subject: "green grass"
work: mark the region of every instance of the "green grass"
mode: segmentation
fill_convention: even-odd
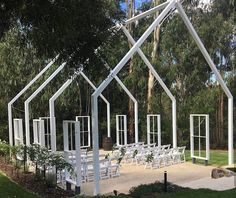
[[[26,190],[25,189],[14,182],[12,181],[8,178],[1,172],[0,173],[0,197],[7,198],[18,198],[16,197],[23,198],[40,198],[37,195],[30,192]]]
[[[221,198],[227,198],[236,197],[236,188],[231,190],[221,191],[215,191],[208,189],[195,189],[185,188],[175,185],[171,183],[168,184],[168,193],[163,192],[164,186],[164,185],[165,184],[156,182],[157,183],[147,184],[142,184],[136,187],[131,188],[130,191],[130,196],[134,198],[149,198],[153,197],[168,198],[180,198],[184,197],[189,198],[196,198],[200,197],[209,198],[216,198],[214,197]]]
[[[219,167],[224,166],[228,164],[228,152],[223,150],[211,150],[210,153],[210,159],[208,164],[210,165]],[[186,160],[189,161],[191,161],[192,160],[190,156],[190,151],[188,150],[185,151],[186,156]],[[197,163],[202,164],[204,164],[204,161],[202,160],[197,160]]]
[[[147,184],[146,189],[144,194],[141,190],[143,190],[143,186],[140,190],[140,194],[135,196],[130,195],[124,196],[111,196],[113,195],[107,196],[100,196],[100,198],[132,198],[156,198],[154,197],[163,198],[200,198],[198,197],[207,198],[231,198],[236,197],[236,188],[230,190],[222,191],[214,191],[207,189],[184,189],[181,191],[177,192],[165,193],[153,194],[153,192],[149,191],[149,193],[146,191],[150,190],[150,188]],[[85,196],[79,196],[76,198],[93,198],[95,197]]]
[[[185,198],[183,197],[190,198],[200,198],[198,197],[206,198],[231,198],[236,197],[236,188],[234,189],[223,191],[212,191],[207,189],[189,190],[184,191],[175,193],[163,194],[164,195],[159,197],[163,198]]]

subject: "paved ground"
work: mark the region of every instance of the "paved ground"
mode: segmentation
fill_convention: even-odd
[[[163,168],[151,170],[149,169],[144,169],[144,166],[138,166],[134,165],[122,164],[121,171],[121,176],[117,178],[109,179],[100,181],[101,194],[109,194],[113,192],[113,190],[117,190],[123,193],[127,193],[131,187],[146,183],[151,183],[157,181],[163,181],[163,174],[166,170],[168,174],[168,181],[183,186],[193,188],[210,188],[216,190],[223,190],[230,189],[235,187],[234,177],[218,179],[211,179],[211,171],[214,167],[210,166],[196,165],[188,162],[186,163],[178,164]],[[89,195],[93,195],[93,182],[89,183],[86,183],[81,186],[82,193]]]
[[[236,187],[236,180],[235,176],[231,176],[233,177],[225,177],[218,179],[212,179],[208,177],[199,179],[194,181],[188,181],[190,182],[179,184],[184,187],[189,187],[194,189],[203,188],[207,188],[220,191],[228,189],[231,189]]]

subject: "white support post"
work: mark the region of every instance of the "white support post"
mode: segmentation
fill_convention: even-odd
[[[234,145],[233,138],[233,96],[232,98],[228,98],[228,164],[230,165],[234,164],[234,150],[233,143]]]
[[[65,62],[61,64],[60,67],[57,68],[43,84],[42,83],[40,87],[38,87],[38,89],[25,101],[24,105],[25,103],[25,124],[26,140],[26,144],[27,146],[30,145],[30,128],[29,121],[30,123],[29,108],[29,104],[42,90],[59,72],[63,69],[66,64],[66,62]]]
[[[97,96],[93,96],[95,95],[93,94],[91,98],[92,114],[92,125],[93,143],[93,154],[94,172],[94,194],[95,196],[99,194],[100,192],[99,177],[100,173],[99,172],[100,168],[99,155],[99,143],[98,126],[98,105]],[[96,93],[98,91],[96,90],[94,93]]]
[[[68,122],[64,121],[63,122],[63,139],[64,147],[64,151],[69,151],[69,139],[68,126]]]
[[[204,57],[211,69],[215,75],[217,80],[221,86],[228,98],[228,165],[230,165],[234,164],[234,160],[233,143],[233,97],[231,93],[220,74],[217,69],[210,56],[207,51],[202,42],[191,23],[183,9],[182,5],[178,2],[176,4],[176,8],[178,9],[179,13],[185,24],[190,33],[195,41],[197,45]]]
[[[111,135],[110,126],[111,125],[110,122],[110,104],[107,100],[108,104],[107,102],[107,135],[110,139]]]
[[[30,81],[16,96],[8,103],[8,119],[9,135],[9,144],[12,145],[13,145],[13,139],[12,122],[12,106],[14,102],[26,92],[35,81],[39,78],[54,64],[57,59],[58,59],[59,55],[57,55],[53,60],[49,62],[45,68]]]
[[[109,75],[101,84],[92,95],[92,121],[93,143],[93,149],[94,171],[94,195],[98,195],[100,191],[99,178],[99,159],[98,130],[98,109],[97,98],[113,79],[124,66],[127,62],[142,44],[151,33],[159,24],[165,17],[169,12],[169,11],[173,9],[175,5],[175,0],[172,0],[154,21],[140,38],[133,46],[117,65],[111,72]]]
[[[12,121],[12,106],[13,102],[11,103],[12,102],[8,103],[8,120],[9,134],[9,143],[12,147],[13,145],[13,129],[12,124],[13,126]]]
[[[193,158],[194,154],[194,131],[193,130],[194,126],[193,119],[193,115],[190,115],[190,146],[191,154],[191,158]]]
[[[206,115],[206,124],[205,122],[206,126],[205,125],[206,129],[206,152],[207,150],[206,154],[206,157],[209,161],[210,159],[210,149],[209,134],[209,115]]]
[[[177,126],[176,111],[176,100],[175,98],[167,87],[158,74],[150,62],[146,57],[140,48],[137,49],[138,53],[144,62],[150,70],[154,76],[156,80],[157,80],[168,96],[171,99],[172,103],[172,132],[173,144],[173,148],[177,148],[177,129],[176,124]],[[135,43],[135,41],[131,35],[128,31],[124,26],[121,26],[121,28],[131,44],[134,45]]]
[[[119,136],[120,136],[118,132],[119,130],[119,125],[118,127],[119,123],[119,119],[117,115],[116,117],[116,144],[119,145],[120,145],[119,140]]]
[[[156,119],[157,119],[157,124],[158,124],[157,128],[158,136],[158,146],[160,149],[161,145],[161,126],[160,115],[158,115]]]
[[[38,132],[38,122],[37,121],[39,120],[33,119],[33,143],[36,144],[34,143],[38,142],[38,138],[37,140],[38,134],[37,136]]]
[[[124,119],[124,145],[127,145],[127,117],[125,114]]]
[[[134,108],[135,116],[134,114],[135,124],[135,143],[138,143],[139,139],[138,128],[138,104],[136,101],[134,104]]]
[[[150,131],[150,120],[148,116],[147,117],[147,131]],[[150,144],[150,140],[151,136],[150,138],[150,133],[147,133],[147,144]]]
[[[89,115],[89,119],[87,125],[89,133],[88,138],[89,145],[87,146],[91,147],[91,119]]]
[[[75,153],[76,161],[76,191],[79,195],[80,194],[81,180],[81,158],[80,141],[80,122],[75,122],[75,139],[76,155]],[[79,194],[78,192],[79,190]]]
[[[45,124],[44,120],[39,119],[39,125],[40,123],[39,128],[39,142],[41,146],[45,147]]]
[[[173,132],[172,131],[173,137],[172,137],[173,139],[173,148],[177,148],[177,124],[176,109],[176,100],[174,100],[176,99],[172,100],[172,124],[173,122],[172,126],[172,130]]]

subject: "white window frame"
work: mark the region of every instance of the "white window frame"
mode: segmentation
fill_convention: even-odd
[[[162,146],[161,145],[161,116],[158,114],[148,114],[147,117],[147,142],[148,144],[157,143],[158,147]],[[151,137],[152,135],[152,140],[158,140],[156,141],[152,141],[151,143]],[[155,129],[155,121],[157,126]]]
[[[76,116],[76,121],[79,121],[80,123],[80,139],[81,137],[80,145],[81,143],[80,147],[83,148],[87,148],[91,147],[91,127],[90,116]],[[87,142],[85,139],[85,133],[88,133],[88,137]],[[87,125],[87,130],[85,130],[86,126],[84,125]],[[87,122],[85,121],[86,119],[87,121]]]
[[[119,145],[127,145],[127,115],[116,115],[116,144]]]
[[[16,146],[19,145],[23,145],[23,126],[22,119],[15,118],[14,120],[13,118],[14,130],[14,142]]]
[[[43,121],[43,126],[44,136],[42,136],[42,140],[41,145],[47,147],[49,149],[51,149],[51,144],[50,137],[51,139],[50,124],[50,117],[39,117],[39,120]]]
[[[33,143],[36,144],[37,144],[41,146],[45,146],[45,133],[44,120],[38,119],[33,119]]]
[[[210,154],[209,149],[210,151],[209,140],[209,115],[207,114],[190,114],[190,139],[191,157],[193,159],[199,159],[207,161],[211,160],[210,159]],[[205,139],[206,145],[206,157],[202,157],[201,154],[202,150],[201,149],[201,139]],[[198,135],[194,134],[194,117],[198,117]],[[201,132],[201,119],[202,117],[205,118],[205,135],[202,135]],[[199,155],[195,155],[194,152],[195,147],[194,142],[194,138],[198,138],[198,150]]]
[[[76,136],[76,132],[80,130],[80,129],[75,128],[78,126],[80,127],[80,126],[76,124],[80,122],[79,121],[69,120],[63,120],[63,136],[64,150],[65,152],[74,151],[76,150],[76,141],[75,143]]]

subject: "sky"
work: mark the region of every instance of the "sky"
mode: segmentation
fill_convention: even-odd
[[[142,4],[143,3],[152,1],[150,0],[136,0],[135,2],[136,8],[139,8]],[[209,4],[211,0],[200,0],[201,3],[205,3]],[[125,10],[126,9],[126,5],[127,4],[123,3],[121,4],[121,8]]]

